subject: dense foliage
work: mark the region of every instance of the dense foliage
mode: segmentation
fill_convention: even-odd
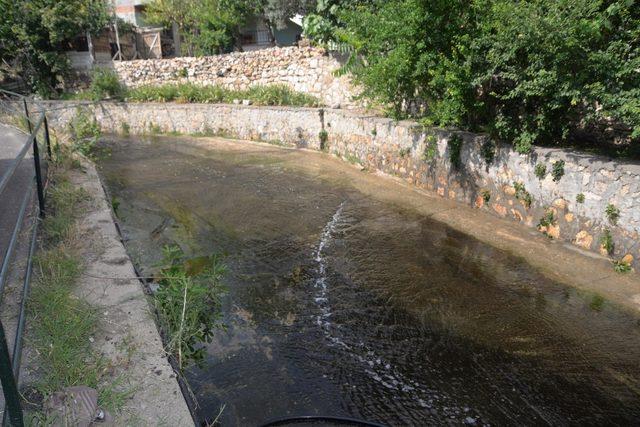
[[[353,53],[348,66],[368,96],[390,107],[395,116],[422,116],[428,123],[489,130],[496,138],[514,143],[518,151],[527,152],[533,144],[567,144],[590,137],[595,141],[622,139],[637,146],[640,139],[640,3],[631,0],[532,0],[515,2],[510,0],[369,0],[364,1],[320,0],[317,12],[305,19],[305,32],[319,42],[331,41],[349,46]]]
[[[251,19],[256,16],[260,16],[264,18],[271,29],[283,27],[288,19],[299,13],[304,13],[315,0],[158,0],[153,0],[147,5],[146,12],[149,22],[169,26],[176,23],[184,39],[186,52],[191,55],[208,55],[226,52],[241,48],[240,29]]]
[[[104,2],[100,0],[0,0],[0,8],[3,14],[0,24],[0,79],[4,77],[21,77],[31,89],[45,95],[51,94],[68,69],[68,59],[62,53],[72,39],[87,32],[95,34],[108,23],[109,15]]]

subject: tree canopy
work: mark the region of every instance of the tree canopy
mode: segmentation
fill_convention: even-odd
[[[0,8],[3,12],[3,18],[0,22],[0,70],[3,76],[20,76],[33,90],[45,95],[52,93],[68,69],[68,59],[61,53],[72,39],[87,32],[97,34],[109,21],[109,14],[104,2],[100,0],[0,0]]]
[[[487,130],[498,139],[513,142],[518,150],[526,153],[533,144],[572,144],[587,140],[615,142],[619,139],[632,142],[624,147],[640,147],[640,4],[633,0],[443,0],[319,0],[317,10],[305,18],[305,34],[320,43],[332,42],[348,46],[352,53],[348,68],[364,89],[365,95],[390,107],[392,115],[420,117],[429,124],[462,126],[473,130]]]
[[[240,47],[240,28],[253,16],[262,16],[272,28],[283,28],[288,19],[299,13],[305,13],[314,4],[316,0],[154,0],[147,5],[146,13],[150,22],[167,26],[177,24],[185,40],[188,53],[194,55],[209,55],[229,51]]]

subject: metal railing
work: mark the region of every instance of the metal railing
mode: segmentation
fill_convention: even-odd
[[[0,90],[0,105],[4,114],[18,119],[27,126],[28,134],[26,141],[7,169],[0,178],[0,205],[7,207],[5,194],[10,182],[31,151],[33,155],[33,174],[29,179],[21,200],[15,223],[6,249],[1,259],[0,276],[0,306],[2,303],[5,287],[22,231],[25,225],[25,215],[29,209],[34,210],[33,195],[35,186],[38,214],[32,216],[27,259],[23,281],[19,311],[12,350],[9,347],[4,325],[0,318],[0,379],[5,402],[2,421],[3,425],[24,426],[24,420],[19,391],[19,378],[22,352],[23,334],[25,327],[26,307],[30,286],[33,261],[37,245],[38,228],[40,221],[45,215],[45,188],[47,184],[47,170],[43,175],[43,164],[37,134],[42,130],[48,160],[51,160],[51,146],[48,123],[44,110],[39,110],[35,119],[31,119],[26,98],[16,93]]]

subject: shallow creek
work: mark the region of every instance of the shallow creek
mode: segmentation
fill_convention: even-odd
[[[223,405],[222,425],[257,425],[269,419],[304,414],[348,416],[393,425],[458,424],[496,425],[631,424],[640,422],[640,321],[608,302],[550,280],[517,257],[488,246],[400,203],[391,203],[361,192],[344,164],[322,154],[253,144],[211,141],[207,148],[186,138],[112,139],[104,143],[110,154],[99,159],[101,175],[114,201],[128,251],[143,273],[151,273],[164,244],[178,243],[193,258],[222,253],[229,268],[223,307],[227,330],[218,330],[202,366],[193,366],[184,374],[197,399],[202,420],[215,416]]]

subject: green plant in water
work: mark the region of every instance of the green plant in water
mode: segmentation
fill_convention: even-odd
[[[209,257],[205,263],[189,264],[178,246],[164,246],[161,265],[159,287],[154,297],[154,302],[158,312],[160,324],[167,337],[167,351],[175,357],[181,370],[190,361],[202,361],[205,351],[203,344],[211,341],[215,328],[221,326],[220,300],[223,290],[221,280],[227,268],[217,256]]]
[[[605,301],[604,297],[598,294],[594,294],[592,298],[589,305],[590,308],[595,311],[602,311]]]
[[[328,148],[327,144],[328,140],[328,132],[324,129],[322,129],[319,133],[318,137],[319,137],[320,144],[320,148],[323,152],[324,151]]]
[[[585,202],[585,195],[582,193],[578,193],[576,197],[576,202],[581,204]]]
[[[449,159],[452,165],[455,169],[459,169],[461,166],[461,151],[463,140],[459,135],[454,135],[448,140],[449,154]]]
[[[551,173],[554,182],[558,182],[564,176],[565,170],[564,172],[565,161],[563,160],[559,160],[555,162],[554,162]]]
[[[547,172],[546,167],[546,165],[541,163],[537,163],[534,169],[534,172],[536,176],[539,180],[543,180],[546,176]]]
[[[486,190],[482,190],[481,195],[485,203],[487,203],[489,202],[491,198],[491,194],[490,191],[485,189]]]
[[[620,215],[620,210],[614,205],[610,203],[606,206],[605,212],[606,216],[609,221],[612,225],[617,225],[618,220]]]
[[[427,161],[431,161],[436,157],[437,151],[437,139],[435,135],[431,134],[425,138],[425,146],[423,154],[423,160]]]
[[[481,154],[487,164],[488,165],[492,164],[495,158],[496,150],[495,144],[492,140],[488,139],[481,145]]]
[[[126,122],[122,122],[121,125],[121,134],[125,136],[129,136],[130,132],[130,125]]]
[[[613,253],[614,249],[614,245],[613,238],[611,232],[607,227],[604,231],[603,235],[600,237],[599,241],[603,249],[610,255]]]
[[[151,135],[158,135],[162,133],[162,130],[160,126],[152,122],[151,122],[148,124],[149,132]]]

